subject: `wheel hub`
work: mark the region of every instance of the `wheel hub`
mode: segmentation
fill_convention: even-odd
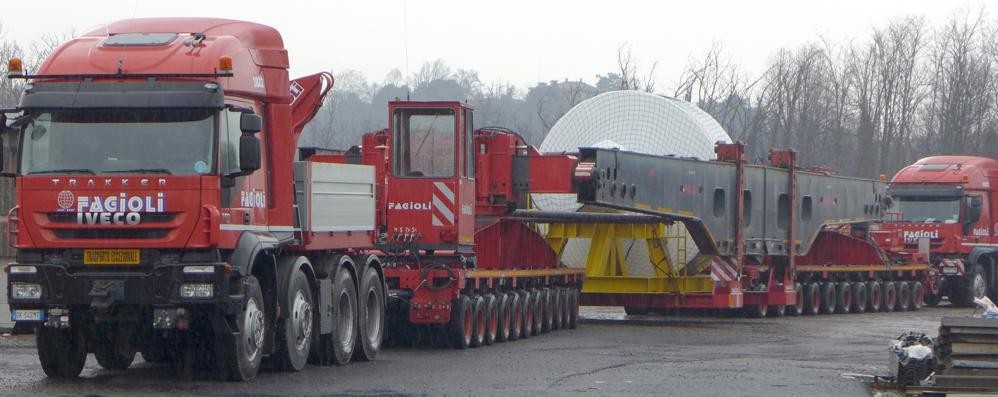
[[[308,301],[303,292],[299,290],[296,294],[293,305],[291,322],[293,334],[295,337],[295,343],[296,349],[300,351],[305,350],[306,344],[310,340],[312,331],[312,323],[313,319],[311,306]]]
[[[264,315],[257,304],[256,300],[250,299],[247,304],[244,322],[243,334],[244,348],[248,361],[253,361],[260,352],[264,339],[264,327],[265,329]]]
[[[983,297],[986,293],[986,282],[984,276],[980,273],[976,273],[973,279],[972,283],[972,291],[975,297]]]

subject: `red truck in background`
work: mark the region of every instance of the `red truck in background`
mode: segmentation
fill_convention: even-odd
[[[900,170],[890,182],[888,190],[892,203],[882,227],[893,234],[881,234],[877,241],[887,250],[897,252],[919,250],[919,240],[927,242],[933,269],[941,274],[940,284],[927,289],[926,304],[935,305],[945,295],[953,304],[973,307],[973,298],[988,295],[995,299],[998,285],[998,217],[993,216],[991,210],[998,207],[998,195],[993,194],[998,183],[998,161],[988,158],[965,156],[935,156],[924,158]]]

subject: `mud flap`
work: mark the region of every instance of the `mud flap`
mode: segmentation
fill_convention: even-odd
[[[320,325],[319,330],[320,335],[328,335],[332,333],[333,325],[334,324],[333,317],[332,280],[327,278],[318,280],[319,309]]]

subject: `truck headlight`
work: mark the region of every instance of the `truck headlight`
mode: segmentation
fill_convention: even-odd
[[[209,298],[213,297],[213,284],[201,283],[188,283],[186,284],[182,284],[180,290],[180,298]]]
[[[24,283],[11,283],[11,297],[14,299],[40,299],[42,294],[42,288],[40,284]]]

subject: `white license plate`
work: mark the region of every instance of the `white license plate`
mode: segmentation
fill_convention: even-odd
[[[954,274],[958,274],[958,269],[954,267],[943,267],[942,269],[942,273],[945,274],[949,275]]]
[[[12,321],[44,321],[44,310],[14,310],[12,313]]]

